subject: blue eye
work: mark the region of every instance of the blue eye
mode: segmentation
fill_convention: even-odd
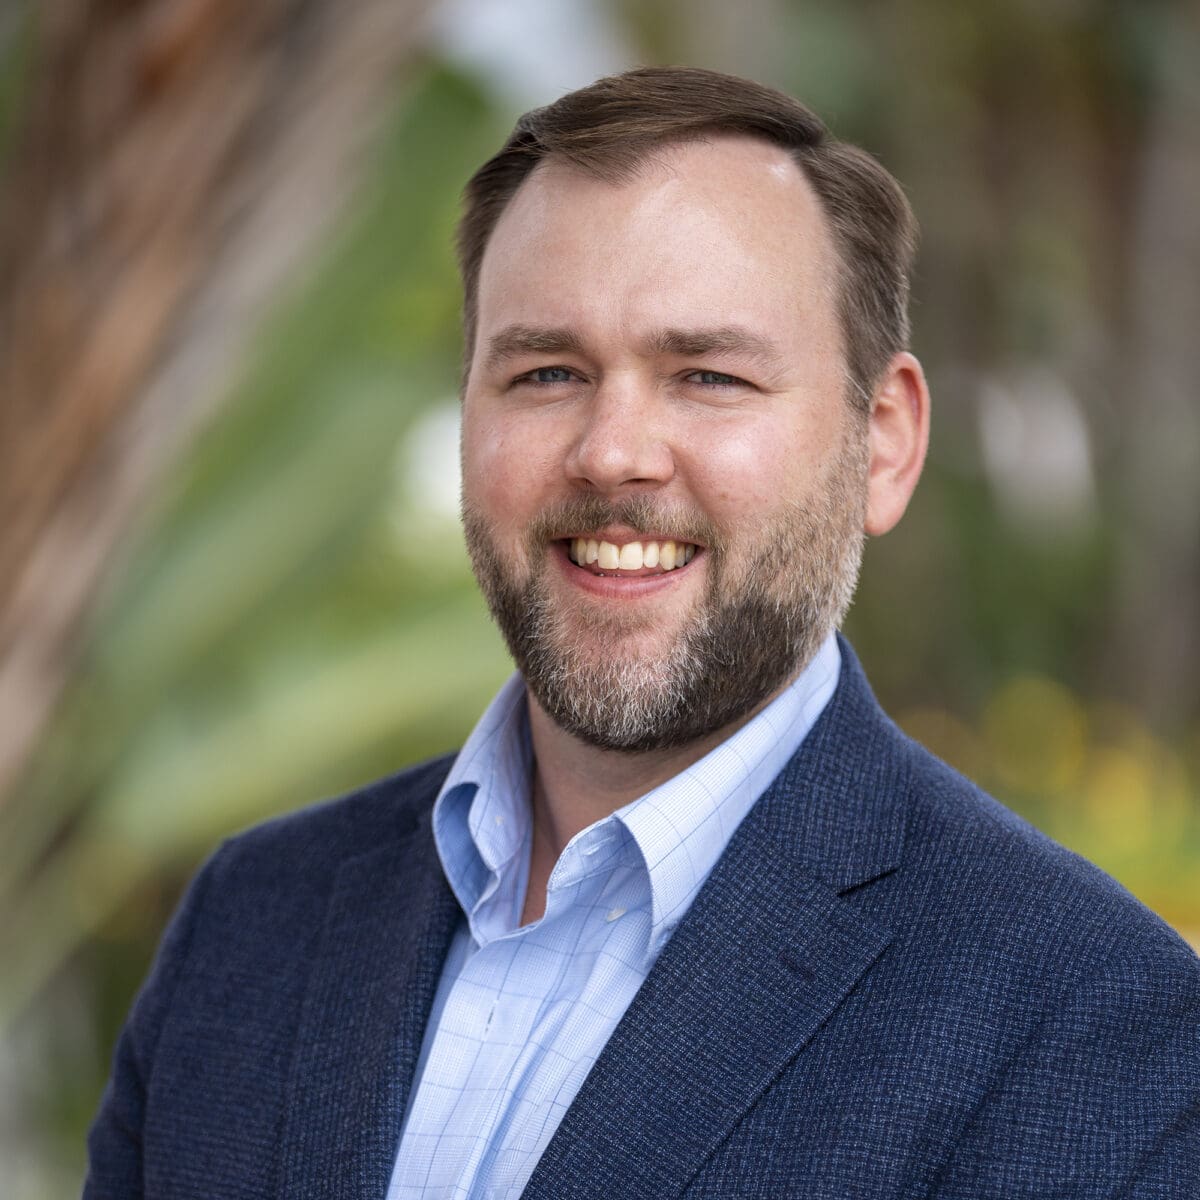
[[[741,382],[738,378],[728,374],[711,371],[698,371],[694,373],[698,382],[710,386],[732,386]]]
[[[537,368],[526,377],[535,382],[546,384],[562,383],[569,382],[571,378],[571,373],[568,369],[560,367]]]

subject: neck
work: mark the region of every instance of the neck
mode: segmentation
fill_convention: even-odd
[[[548,879],[565,846],[578,833],[683,771],[747,723],[784,689],[780,688],[738,719],[682,747],[641,752],[621,752],[597,748],[564,731],[543,710],[532,695],[528,696],[530,732],[535,764],[532,785],[532,838],[529,876],[521,921],[523,925],[539,919],[544,914]]]
[[[540,841],[556,858],[578,832],[662,784],[699,760],[749,721],[791,683],[791,679],[744,715],[687,745],[659,750],[629,752],[600,749],[563,730],[544,712],[533,696],[529,696],[530,733],[535,763],[532,795],[535,844]]]

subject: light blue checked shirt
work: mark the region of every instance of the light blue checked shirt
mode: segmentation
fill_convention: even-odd
[[[533,763],[523,681],[515,674],[495,698],[460,753],[434,805],[434,834],[446,876],[466,915],[451,945],[428,1026],[387,1199],[452,1197],[476,1200],[519,1196],[555,1130],[625,1011],[742,819],[799,746],[835,690],[841,658],[832,634],[797,681],[729,739],[669,781],[577,834],[565,847],[548,881],[545,915],[525,928],[520,926],[531,848],[530,788]]]

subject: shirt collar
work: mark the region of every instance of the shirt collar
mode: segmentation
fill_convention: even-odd
[[[619,826],[622,842],[633,841],[643,861],[650,892],[652,915],[649,950],[655,955],[689,907],[744,816],[798,748],[834,692],[840,671],[840,653],[832,633],[796,680],[741,729],[676,776],[576,836],[595,842],[601,826]],[[514,673],[499,691],[459,753],[434,805],[433,826],[438,851],[447,878],[469,920],[477,942],[516,927],[528,869],[531,828],[529,801],[532,759],[524,681]],[[476,915],[490,909],[492,919],[477,923]]]
[[[524,682],[519,673],[513,673],[493,699],[459,753],[439,793],[432,813],[435,841],[446,877],[468,918],[482,902],[493,899],[504,881],[505,892],[524,893],[523,871],[527,871],[531,826],[529,801],[533,758],[530,740]],[[505,896],[515,906],[519,895]],[[510,913],[514,926],[520,914]]]

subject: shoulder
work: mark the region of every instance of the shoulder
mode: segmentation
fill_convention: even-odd
[[[1138,993],[1137,980],[1174,978],[1194,995],[1200,995],[1200,960],[1178,934],[1099,867],[1052,840],[916,743],[901,735],[909,765],[904,858],[911,899],[927,922],[936,922],[943,938],[952,937],[960,955],[978,954],[976,970],[1026,979],[1032,993],[1076,985],[1087,979],[1129,984],[1130,995]]]
[[[1101,869],[1049,838],[901,731],[877,703],[853,650],[842,640],[843,673],[821,742],[821,776],[834,781],[832,795],[855,815],[842,831],[867,840],[885,830],[898,842],[895,874],[857,899],[865,907],[884,906],[878,915],[902,937],[915,936],[966,966],[974,952],[973,974],[1009,971],[1026,962],[1030,984],[1052,986],[1053,981],[1078,976],[1113,960],[1149,958],[1200,980],[1200,960],[1175,932]]]
[[[361,879],[368,900],[386,888],[393,904],[385,909],[394,919],[405,903],[420,904],[437,862],[427,816],[452,760],[450,756],[421,764],[330,801],[267,822],[227,840],[212,855],[188,888],[171,922],[117,1045],[112,1078],[90,1138],[91,1170],[87,1194],[126,1194],[125,1174],[156,1138],[159,1170],[178,1148],[173,1122],[189,1103],[201,1128],[215,1127],[211,1097],[224,1092],[238,1095],[238,1145],[254,1146],[254,1137],[269,1138],[286,1084],[287,1039],[300,1022],[313,963],[319,961],[332,899],[339,894],[344,868]],[[108,1186],[120,1174],[122,1184]]]
[[[214,933],[225,945],[287,940],[290,931],[316,925],[343,866],[375,853],[382,863],[391,847],[410,870],[436,854],[429,817],[432,805],[455,756],[451,754],[424,762],[345,794],[267,821],[227,839],[210,856],[191,883],[173,923],[172,932],[199,922],[211,940]]]
[[[347,794],[268,821],[226,840],[216,849],[190,883],[160,947],[147,991],[168,1002],[183,969],[200,976],[222,976],[242,965],[250,973],[271,970],[281,980],[294,972],[298,947],[310,943],[322,926],[324,913],[342,867],[375,853],[384,871],[418,871],[436,856],[428,817],[434,799],[454,758],[450,755],[424,762]]]
[[[242,864],[251,869],[277,869],[293,873],[326,870],[330,866],[408,837],[428,818],[432,805],[455,757],[452,752],[402,770],[340,796],[329,799],[266,821],[226,840],[213,858]]]

